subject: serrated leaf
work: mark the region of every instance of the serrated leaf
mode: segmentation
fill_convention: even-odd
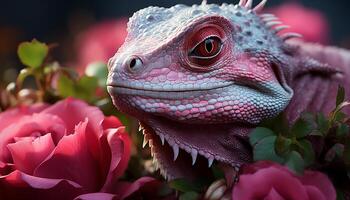
[[[291,144],[292,144],[292,140],[288,138],[282,136],[278,136],[275,144],[276,146],[276,148],[275,148],[278,155],[283,155],[289,152]]]
[[[269,136],[273,136],[276,134],[273,131],[267,128],[262,127],[258,127],[254,129],[249,135],[249,141],[252,146],[253,146],[257,143],[264,138],[268,137]]]
[[[336,100],[336,106],[340,105],[345,99],[345,88],[342,86],[338,86],[338,88]]]
[[[199,194],[195,192],[185,192],[185,193],[180,195],[179,200],[197,200],[199,198]]]
[[[291,130],[292,134],[296,136],[298,138],[302,138],[306,136],[310,133],[312,129],[312,125],[308,123],[308,122],[303,119],[300,119],[295,122],[296,123],[292,126]]]
[[[286,161],[284,165],[288,167],[291,170],[299,174],[303,174],[305,163],[304,165],[304,161],[302,157],[299,153],[295,151],[291,151],[288,156],[287,155]]]
[[[312,145],[311,142],[305,139],[304,140],[298,141],[300,145],[300,147],[301,145],[303,149],[302,152],[302,156],[304,160],[305,164],[305,166],[309,166],[309,165],[313,164],[313,163],[315,159],[315,153]]]
[[[42,43],[34,39],[30,42],[24,42],[19,45],[17,52],[21,62],[25,65],[32,68],[37,68],[41,66],[46,57],[48,53],[49,48],[48,47],[45,43]]]
[[[197,187],[192,183],[185,179],[175,179],[169,182],[169,186],[174,189],[181,192],[187,192],[198,191],[201,189]]]
[[[277,155],[277,154],[275,150],[275,144],[277,137],[278,136],[269,136],[262,139],[253,147],[254,161],[267,160],[273,161],[278,163],[282,163],[283,162],[283,158]]]

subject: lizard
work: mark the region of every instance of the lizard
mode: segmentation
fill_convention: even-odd
[[[240,0],[239,4],[209,4],[205,1],[198,5],[187,6],[180,4],[167,8],[150,6],[135,13],[129,20],[125,42],[108,62],[109,73],[107,83],[107,89],[117,109],[138,119],[142,127],[144,136],[144,147],[148,142],[153,157],[162,174],[169,180],[182,177],[191,178],[206,175],[210,166],[215,162],[228,166],[238,172],[241,165],[252,161],[252,154],[248,139],[249,133],[262,121],[276,116],[281,113],[286,113],[289,121],[295,121],[303,111],[318,112],[329,112],[334,106],[338,84],[345,86],[346,92],[350,93],[350,64],[350,55],[347,50],[299,41],[292,40],[301,35],[284,31],[289,29],[276,16],[262,12],[267,0],[263,0],[254,7],[252,0]]]

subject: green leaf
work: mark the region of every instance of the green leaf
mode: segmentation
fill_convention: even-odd
[[[295,151],[291,151],[287,157],[285,164],[289,169],[299,174],[302,174],[305,166],[304,161],[302,157],[299,153]]]
[[[318,113],[316,116],[316,120],[318,127],[318,128],[323,135],[325,135],[328,131],[329,127],[329,123],[327,118],[325,117],[323,113]]]
[[[340,122],[347,117],[347,115],[341,111],[339,111],[335,113],[334,118],[335,121]]]
[[[312,145],[310,141],[305,139],[300,141],[299,142],[299,143],[303,149],[302,148],[302,153],[305,164],[305,166],[309,166],[309,165],[313,164],[313,163],[315,159],[315,153]]]
[[[292,142],[292,140],[288,138],[282,136],[278,136],[275,144],[276,146],[276,151],[278,155],[283,155],[289,152]]]
[[[199,198],[199,194],[195,192],[187,192],[185,193],[180,195],[179,200],[197,200]]]
[[[338,88],[336,100],[336,106],[339,106],[345,99],[345,88],[339,85]]]
[[[254,161],[264,160],[268,160],[273,161],[279,163],[283,163],[283,158],[279,157],[275,151],[275,144],[277,137],[278,136],[268,136],[259,141],[254,147],[253,151],[254,157]]]
[[[312,125],[308,123],[308,122],[303,119],[300,119],[296,121],[291,130],[292,133],[298,138],[302,138],[306,136],[310,133],[312,129]]]
[[[199,191],[200,191],[200,188],[197,187],[192,183],[185,179],[175,179],[171,181],[170,180],[169,185],[170,187],[178,191],[184,192]]]
[[[350,131],[349,125],[345,124],[340,124],[337,128],[336,132],[336,136],[339,138],[340,138],[344,137],[348,135]]]
[[[95,97],[95,93],[98,86],[98,81],[96,77],[92,77],[84,76],[80,78],[76,87],[76,89],[77,97],[88,101],[92,101]]]
[[[65,97],[75,96],[74,95],[74,84],[73,80],[69,79],[67,76],[63,75],[62,75],[59,77],[57,90],[60,96]]]
[[[267,128],[262,127],[258,127],[254,129],[249,135],[249,140],[251,145],[253,146],[257,143],[264,138],[265,138],[269,136],[273,136],[275,135],[273,131]]]
[[[98,83],[100,87],[105,87],[106,85],[106,84],[108,73],[107,65],[105,63],[101,62],[95,62],[90,64],[89,64],[86,69],[85,72],[86,75],[91,77],[95,77],[98,79]]]
[[[23,64],[29,67],[33,68],[37,68],[41,66],[44,60],[48,54],[49,49],[47,45],[38,41],[34,39],[30,42],[24,42],[19,45],[17,52],[20,59]]]
[[[59,95],[65,98],[68,97],[73,97],[81,99],[90,102],[94,101],[96,99],[95,94],[96,88],[97,90],[98,83],[97,79],[94,77],[90,77],[84,76],[79,79],[79,80],[75,81],[71,79],[64,75],[61,75],[58,82],[58,91]]]
[[[289,123],[286,116],[284,112],[283,112],[277,116],[277,117],[263,121],[260,126],[262,127],[266,127],[272,130],[276,133],[282,133],[286,135],[290,134],[287,132],[285,132],[289,130]]]

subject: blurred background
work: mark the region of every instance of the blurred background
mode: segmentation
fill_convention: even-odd
[[[53,57],[64,65],[76,67],[81,71],[91,62],[100,61],[105,62],[112,56],[123,42],[125,36],[127,19],[137,10],[151,5],[156,6],[169,7],[176,4],[201,4],[200,0],[107,0],[45,0],[14,0],[8,1],[1,1],[0,12],[0,79],[7,83],[13,80],[21,66],[16,54],[18,44],[23,41],[28,41],[34,38],[49,44],[55,43],[59,46],[52,50]],[[304,39],[308,41],[340,46],[346,48],[350,48],[350,27],[347,22],[350,18],[350,1],[346,0],[289,0],[269,0],[265,11],[275,13],[286,25],[291,25],[293,30],[304,35]],[[208,0],[208,3],[238,3],[239,0],[233,2],[221,0]],[[261,0],[255,0],[255,5]]]

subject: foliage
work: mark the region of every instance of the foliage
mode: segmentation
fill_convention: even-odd
[[[349,132],[350,118],[341,110],[350,105],[350,101],[345,101],[345,91],[343,87],[339,86],[335,108],[326,116],[322,113],[304,113],[293,125],[289,125],[285,116],[281,115],[275,119],[262,123],[261,127],[257,127],[250,135],[250,143],[253,147],[254,161],[265,160],[270,160],[284,165],[297,173],[302,174],[305,168],[317,169],[326,172],[330,172],[335,169],[340,169],[337,174],[328,174],[332,176],[333,180],[344,179],[343,177],[347,177],[345,181],[346,185],[350,183],[350,137]]]

